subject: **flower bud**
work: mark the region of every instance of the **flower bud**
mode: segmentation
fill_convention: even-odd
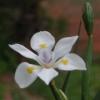
[[[83,16],[84,25],[88,35],[90,36],[92,34],[93,30],[93,18],[94,20],[93,10],[91,4],[88,2],[86,2],[84,8],[83,14],[82,18]]]

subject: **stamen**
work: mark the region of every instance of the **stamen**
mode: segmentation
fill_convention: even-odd
[[[42,43],[38,46],[40,46],[40,48],[47,48],[47,44],[46,43]]]
[[[61,64],[67,65],[69,63],[68,59],[64,57],[64,58],[61,59],[60,63],[63,63]]]
[[[26,69],[26,72],[27,70],[28,74],[32,74],[34,70],[35,72],[36,69],[32,67],[34,66],[28,66]]]

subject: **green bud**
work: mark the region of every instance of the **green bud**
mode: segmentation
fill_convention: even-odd
[[[88,2],[86,2],[84,8],[83,14],[82,18],[83,16],[84,25],[88,35],[90,36],[93,32],[93,18],[94,20],[93,10],[91,4]]]

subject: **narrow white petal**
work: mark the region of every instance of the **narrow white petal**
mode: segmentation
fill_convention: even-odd
[[[66,58],[68,61],[68,63],[64,64],[60,62],[60,60],[56,63],[55,68],[58,68],[60,70],[70,71],[77,70],[86,70],[86,65],[83,59],[79,56],[75,54],[71,53],[72,54],[68,54],[63,58]],[[61,59],[62,59],[62,58],[61,57]]]
[[[20,88],[25,88],[32,84],[36,79],[37,77],[36,73],[39,71],[39,67],[35,65],[30,64],[26,62],[22,62],[24,63],[19,64],[18,68],[16,69],[15,76],[15,80],[17,84],[18,84]],[[30,66],[32,66],[33,68],[37,68],[37,71],[33,72],[34,73],[30,74],[27,72],[27,68]],[[34,66],[35,66],[36,67],[34,67]]]
[[[43,68],[38,74],[39,78],[42,80],[48,85],[52,79],[56,77],[58,74],[59,73],[52,68],[48,68],[50,69]]]
[[[55,38],[51,35],[52,34],[46,31],[41,31],[36,33],[34,34],[36,35],[33,35],[30,42],[31,42],[31,46],[34,50],[39,51],[42,49],[47,48],[52,49],[55,43]]]
[[[33,59],[37,61],[37,55],[35,54],[31,51],[22,45],[18,44],[12,44],[14,45],[9,45],[9,47],[17,52],[23,56],[27,58],[29,58]]]
[[[55,55],[54,59],[56,60],[65,55],[65,54],[70,52],[73,46],[78,38],[78,36],[71,36],[73,37],[69,37],[63,38],[57,42],[57,43],[54,50],[54,57]]]

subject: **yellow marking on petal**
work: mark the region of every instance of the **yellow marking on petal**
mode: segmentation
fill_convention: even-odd
[[[61,64],[67,65],[69,63],[68,59],[64,57],[64,58],[61,59],[60,63],[63,63]]]
[[[38,46],[41,48],[47,48],[48,47],[46,43],[42,43]]]
[[[35,71],[37,69],[32,66],[28,66],[26,69],[26,72],[27,70],[28,74],[32,74],[34,70]]]

